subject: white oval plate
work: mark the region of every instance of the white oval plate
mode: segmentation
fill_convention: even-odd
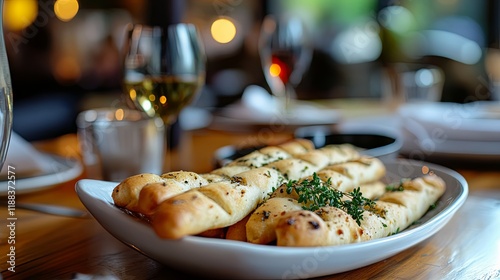
[[[15,190],[16,195],[39,191],[47,189],[76,178],[83,172],[83,167],[79,160],[75,159],[76,158],[63,157],[51,154],[41,154],[46,157],[47,164],[49,165],[46,172],[32,176],[25,176],[10,174],[13,176],[11,180],[7,180],[7,179],[0,181],[0,196],[6,196],[9,190]]]
[[[84,179],[77,182],[76,191],[80,199],[89,211],[103,227],[115,237],[132,248],[165,265],[191,273],[195,272],[205,276],[236,279],[272,279],[280,278],[293,279],[317,277],[343,272],[369,265],[392,256],[429,238],[443,227],[466,200],[468,189],[467,183],[463,177],[454,171],[437,165],[417,161],[399,160],[386,163],[388,173],[386,179],[393,183],[402,178],[414,177],[422,175],[422,166],[427,166],[433,172],[444,179],[447,185],[447,190],[437,203],[437,207],[430,211],[410,228],[391,236],[360,243],[337,246],[302,248],[289,248],[266,245],[258,245],[237,241],[190,236],[177,240],[168,240],[160,239],[148,224],[136,219],[114,206],[111,194],[116,183]]]

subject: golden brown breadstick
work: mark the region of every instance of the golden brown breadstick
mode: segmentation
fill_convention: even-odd
[[[280,173],[273,169],[265,167],[261,167],[238,174],[238,177],[229,182],[224,182],[214,183],[179,194],[162,202],[152,216],[151,220],[153,228],[158,235],[163,238],[173,239],[180,238],[186,235],[194,235],[210,229],[226,227],[235,223],[242,219],[252,211],[267,195],[270,189],[279,184],[280,177]]]
[[[434,204],[445,191],[445,182],[437,176],[426,176],[403,182],[403,191],[389,192],[381,196],[371,211],[365,211],[359,225],[352,217],[345,212],[337,208],[329,206],[320,208],[320,210],[314,212],[303,210],[289,212],[279,220],[276,228],[277,242],[278,246],[294,246],[298,247],[311,246],[323,246],[345,244],[380,238],[405,229],[424,215],[430,206]]]
[[[227,181],[234,175],[251,169],[261,165],[265,165],[274,161],[284,158],[289,158],[296,154],[303,153],[314,149],[312,142],[304,139],[297,139],[275,146],[265,147],[239,159],[232,163],[224,167],[218,169],[208,174],[197,174],[193,172],[181,171],[168,172],[160,176],[153,174],[141,174],[129,177],[116,186],[113,192],[112,197],[117,206],[146,215],[151,215],[158,205],[166,199],[182,192],[205,185],[209,183]]]
[[[208,184],[208,181],[197,173],[184,171],[176,171],[163,174],[161,177],[164,181],[146,184],[140,191],[136,209],[136,211],[145,215],[151,215],[155,210],[159,204],[168,198],[182,192]]]
[[[346,176],[354,180],[356,184],[360,184],[370,182],[377,180],[385,175],[386,170],[384,165],[379,158],[368,157],[364,156],[354,160],[340,164],[331,165],[325,168],[326,169],[333,170]]]
[[[138,211],[137,206],[140,191],[146,184],[153,183],[158,183],[163,182],[163,178],[158,175],[154,174],[139,174],[134,176],[127,178],[114,188],[112,193],[112,197],[114,202],[116,206],[126,208],[131,211]]]
[[[275,229],[278,222],[288,212],[302,209],[302,205],[295,199],[286,197],[274,197],[267,200],[254,211],[250,216],[245,226],[246,230],[246,238],[248,242],[259,244],[268,244],[276,240],[276,234]]]
[[[315,173],[323,183],[329,182],[331,187],[343,192],[351,192],[354,188],[359,187],[365,197],[370,199],[378,197],[385,192],[385,185],[377,181],[385,174],[385,169],[382,164],[378,159],[374,160],[365,158],[355,161],[329,166]],[[278,189],[273,192],[270,199],[258,207],[251,215],[247,225],[247,240],[252,243],[267,244],[277,239],[275,231],[279,216],[283,216],[287,212],[300,209],[305,206],[297,201],[299,195],[294,191],[287,193],[287,184],[283,184]],[[313,180],[312,175],[298,181]],[[363,176],[356,178],[351,174],[363,173]],[[334,170],[342,170],[342,174]],[[366,164],[361,162],[368,162],[371,164]],[[355,169],[355,171],[350,170]]]
[[[246,232],[246,226],[245,226],[250,216],[251,215],[247,215],[246,217],[234,224],[228,227],[226,232],[225,239],[232,240],[242,241],[245,242],[247,241]]]
[[[269,196],[273,189],[277,188],[285,179],[298,179],[304,176],[309,176],[326,166],[317,166],[303,160],[295,158],[288,158],[272,162],[262,167],[246,171],[232,177],[232,182],[228,184],[213,183],[172,197],[161,203],[151,218],[153,228],[160,237],[173,239],[202,232],[209,229],[229,226],[244,218]],[[352,147],[347,146],[342,148],[325,147],[321,149],[327,158],[327,165],[347,159],[360,157],[358,153],[351,151]]]

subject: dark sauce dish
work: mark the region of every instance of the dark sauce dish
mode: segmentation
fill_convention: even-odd
[[[301,138],[311,140],[317,149],[327,145],[350,144],[358,148],[361,154],[379,158],[383,160],[393,159],[397,157],[402,146],[402,142],[401,137],[394,132],[377,130],[371,131],[352,129],[345,129],[328,126],[310,126],[297,129],[294,134],[295,138]],[[239,158],[265,146],[242,147],[230,146],[220,147],[215,153],[215,166],[220,167],[231,161]]]
[[[327,145],[350,144],[358,148],[361,154],[362,154],[383,159],[391,159],[396,158],[403,144],[402,138],[395,132],[387,130],[373,129],[374,130],[340,128],[327,126],[311,126],[297,129],[295,132],[295,138],[302,138],[311,140],[317,149]]]

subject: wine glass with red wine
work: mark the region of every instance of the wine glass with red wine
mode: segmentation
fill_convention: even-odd
[[[304,73],[309,66],[312,51],[309,43],[305,26],[300,18],[289,15],[268,15],[263,20],[259,42],[259,52],[264,73],[267,82],[272,92],[280,101],[284,113],[288,113],[291,108],[291,100],[296,98],[295,88],[301,80]]]

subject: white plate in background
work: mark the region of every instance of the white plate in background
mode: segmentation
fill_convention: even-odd
[[[7,196],[9,190],[15,190],[16,195],[34,192],[46,189],[68,181],[76,178],[82,173],[83,168],[79,160],[72,158],[68,158],[50,154],[41,153],[39,154],[45,158],[44,162],[45,166],[43,173],[38,174],[31,176],[26,176],[17,174],[15,169],[10,170],[14,172],[5,176],[11,176],[10,181],[8,177],[3,179],[0,183],[0,196]]]
[[[449,103],[431,103],[409,104],[402,106],[398,113],[400,120],[400,127],[404,142],[401,153],[413,159],[432,160],[436,159],[445,160],[484,161],[500,160],[500,103],[482,101],[465,104]]]
[[[117,239],[160,263],[188,273],[197,273],[205,276],[235,279],[272,279],[280,278],[292,279],[318,277],[347,271],[366,266],[390,257],[427,239],[444,227],[466,200],[468,192],[467,183],[461,175],[447,168],[423,162],[406,160],[398,160],[385,163],[388,171],[387,176],[391,183],[402,178],[421,176],[422,166],[426,165],[436,174],[444,179],[447,185],[446,192],[439,200],[435,209],[431,210],[415,224],[402,232],[387,237],[360,243],[336,246],[303,248],[291,248],[252,244],[238,241],[189,236],[176,240],[166,240],[158,237],[150,225],[131,216],[114,206],[111,194],[117,183],[85,179],[77,182],[76,191],[83,204],[101,225]]]
[[[445,102],[404,104],[397,112],[402,119],[402,126],[407,127],[409,119],[418,124],[430,134],[441,134],[440,136],[447,139],[466,141],[500,141],[500,102],[484,101],[480,101],[464,104]]]

